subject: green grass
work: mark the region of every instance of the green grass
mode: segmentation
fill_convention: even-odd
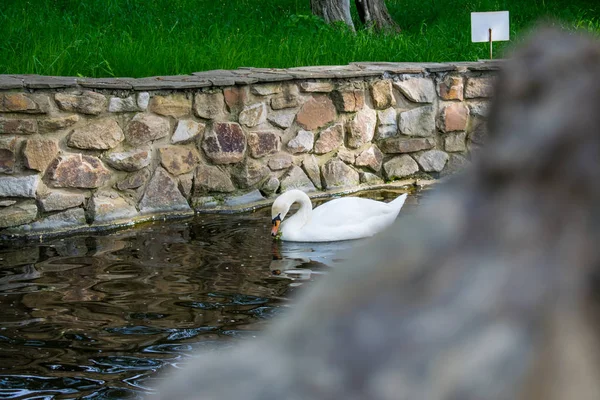
[[[272,67],[345,64],[355,61],[466,61],[489,57],[487,45],[470,43],[470,11],[511,11],[511,38],[517,42],[541,19],[552,19],[554,23],[568,29],[584,29],[600,36],[600,1],[590,0],[387,0],[389,10],[402,29],[399,35],[378,35],[364,30],[354,34],[343,27],[327,25],[310,15],[309,0],[0,0],[0,73],[103,77],[114,76],[140,77],[144,76],[182,74],[211,69],[233,69],[241,66]],[[509,43],[499,42],[494,45],[498,57]]]

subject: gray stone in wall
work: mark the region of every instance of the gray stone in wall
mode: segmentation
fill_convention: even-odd
[[[495,78],[487,76],[489,77],[471,77],[467,78],[467,81],[464,94],[466,99],[479,98],[485,98],[492,97],[494,88]]]
[[[314,155],[306,155],[302,163],[302,167],[305,172],[309,178],[312,182],[314,186],[320,190],[323,188],[321,178],[320,168],[316,158]]]
[[[388,154],[409,153],[424,150],[432,149],[435,145],[435,138],[414,138],[412,139],[402,138],[389,138],[381,142],[380,143],[380,147],[383,152]]]
[[[138,105],[137,99],[133,96],[129,96],[125,98],[116,97],[112,97],[109,102],[108,111],[115,113],[134,112],[141,111],[141,109]]]
[[[177,126],[173,135],[171,139],[171,144],[181,144],[188,143],[192,141],[200,135],[204,133],[206,125],[203,123],[196,122],[192,120],[179,120]]]
[[[313,149],[314,141],[314,136],[313,132],[304,130],[300,130],[294,138],[288,142],[287,147],[291,153],[295,154],[308,152]]]
[[[18,202],[15,200],[0,200],[0,207],[7,207],[15,204]]]
[[[267,113],[267,109],[265,103],[259,103],[244,107],[239,116],[239,123],[248,127],[253,127],[261,124],[266,121]]]
[[[47,216],[30,224],[20,226],[8,229],[4,233],[9,234],[16,233],[56,232],[69,229],[75,229],[87,226],[85,215],[85,211],[81,208],[72,208],[67,210]]]
[[[137,96],[137,105],[141,111],[145,111],[149,105],[150,95],[148,92],[139,92]]]
[[[300,167],[296,166],[292,166],[281,179],[281,192],[285,192],[289,190],[296,189],[301,190],[305,192],[311,192],[316,190],[315,186],[311,180]]]
[[[364,91],[360,90],[339,90],[333,92],[331,96],[338,111],[341,112],[356,112],[360,110],[364,107],[365,101],[364,95]]]
[[[482,145],[486,143],[488,135],[487,126],[487,121],[480,119],[474,119],[472,121],[469,133],[470,140],[474,143],[478,145]]]
[[[45,196],[39,199],[38,202],[41,210],[45,212],[58,211],[80,206],[84,203],[85,197],[83,194],[65,193],[54,191]]]
[[[170,127],[169,122],[166,118],[144,113],[138,113],[134,117],[127,126],[125,135],[128,143],[133,146],[138,146],[161,138],[169,135],[170,131]]]
[[[122,190],[136,189],[141,187],[147,182],[150,177],[150,172],[148,168],[143,169],[130,174],[124,179],[120,181],[116,184],[117,189]]]
[[[274,194],[279,188],[280,186],[280,182],[278,178],[272,176],[263,184],[261,190],[268,195]]]
[[[206,119],[214,119],[225,115],[225,104],[224,97],[222,92],[215,92],[213,93],[199,93],[194,96],[193,110],[196,116]]]
[[[353,119],[347,123],[346,129],[347,131],[347,145],[351,148],[358,148],[363,145],[372,141],[374,137],[377,120],[377,115],[375,110],[365,107],[355,115]]]
[[[7,134],[12,134],[16,135],[25,134],[27,135],[37,133],[38,129],[37,120],[26,119],[8,118],[0,118],[0,133]]]
[[[439,150],[430,150],[425,152],[418,156],[417,161],[424,171],[429,172],[438,172],[442,171],[449,157],[447,153]]]
[[[232,197],[225,199],[225,205],[234,207],[241,206],[254,203],[260,201],[265,200],[265,199],[259,190],[255,189],[255,190],[239,196]]]
[[[55,94],[55,100],[58,105],[63,111],[76,112],[92,115],[98,115],[105,111],[107,107],[107,101],[105,95],[91,91],[84,91],[80,93],[70,93],[60,92]]]
[[[430,136],[434,135],[436,129],[435,120],[435,110],[433,106],[423,106],[400,113],[399,122],[399,128],[401,133],[411,136]]]
[[[287,153],[280,153],[273,156],[268,160],[267,164],[270,169],[274,171],[279,170],[285,169],[291,166],[293,161],[292,156]]]
[[[185,198],[189,199],[193,189],[194,174],[192,173],[187,173],[189,174],[185,174],[178,177],[178,188]]]
[[[128,151],[114,152],[108,153],[105,157],[106,163],[113,168],[124,171],[131,172],[139,170],[149,165],[152,159],[152,149],[148,146],[142,146],[142,147],[133,149]]]
[[[87,219],[91,221],[95,224],[99,224],[123,222],[131,222],[132,219],[138,215],[136,208],[121,197],[115,192],[102,191],[94,194],[88,203],[86,213]]]
[[[204,135],[202,146],[205,153],[210,160],[217,164],[227,164],[236,163],[242,161],[244,157],[246,149],[246,137],[240,125],[236,123],[228,122],[214,122],[211,130]]]
[[[332,151],[336,149],[344,143],[344,127],[342,123],[338,123],[322,131],[319,136],[314,145],[314,152],[317,154],[324,154]]]
[[[55,187],[94,188],[103,186],[111,177],[111,172],[104,166],[99,158],[80,154],[73,154],[69,155],[63,155],[58,157],[49,168],[48,175],[51,185]]]
[[[359,174],[360,178],[360,183],[364,184],[373,185],[383,184],[385,182],[380,177],[372,173],[368,172],[361,171]]]
[[[349,150],[345,148],[340,148],[337,153],[337,157],[344,162],[350,164],[354,164],[356,158],[356,154],[352,151]]]
[[[393,86],[406,96],[410,101],[418,103],[432,103],[436,97],[436,92],[434,84],[432,80],[428,78],[414,77],[403,80],[394,81]]]
[[[454,134],[446,134],[444,137],[444,149],[448,152],[463,152],[467,150],[466,145],[466,132],[459,132]]]
[[[334,188],[349,187],[357,185],[360,183],[359,173],[347,165],[342,161],[338,159],[331,159],[322,167],[322,174],[325,188],[327,189]]]
[[[419,167],[417,163],[413,158],[408,155],[403,155],[401,156],[395,157],[388,161],[384,163],[384,170],[387,178],[391,180],[395,179],[404,178],[414,174],[419,171]]]
[[[16,149],[17,141],[16,137],[9,137],[7,138],[0,138],[0,172],[9,174],[13,173],[16,159]]]
[[[157,167],[147,186],[144,194],[139,203],[139,207],[140,213],[144,214],[165,213],[174,212],[193,213],[193,212],[187,201],[178,189],[177,184],[169,174],[163,168]]]
[[[0,176],[0,197],[18,197],[35,198],[40,179],[39,175],[35,174],[36,175],[16,176]]]
[[[270,172],[269,168],[261,162],[249,158],[243,163],[237,164],[234,168],[232,174],[234,180],[240,188],[249,188],[253,187],[267,178]]]
[[[377,172],[381,169],[383,160],[383,155],[377,146],[373,144],[359,154],[355,161],[355,166],[362,166],[367,167],[376,172]]]
[[[195,193],[208,192],[220,192],[229,193],[235,191],[236,189],[232,182],[229,174],[216,166],[212,166],[200,163],[196,170],[195,181]]]
[[[34,221],[37,216],[38,210],[34,201],[26,201],[6,207],[0,208],[0,228],[6,228],[26,224]]]
[[[169,146],[165,147],[158,148],[161,165],[172,175],[176,176],[190,172],[194,170],[200,160],[200,155],[197,149],[193,147],[173,146]]]
[[[443,177],[458,173],[463,171],[468,168],[471,162],[464,156],[460,154],[449,154],[449,159],[444,169],[441,171],[440,176]]]
[[[68,147],[90,150],[107,150],[115,147],[125,139],[124,135],[119,125],[115,120],[108,118],[104,118],[89,123],[79,128],[74,129],[70,135],[67,142]]]
[[[75,114],[71,115],[65,116],[46,118],[37,120],[39,129],[43,131],[54,131],[67,128],[77,123],[80,119],[79,115]]]
[[[267,119],[273,125],[280,128],[285,129],[291,126],[293,122],[296,115],[296,110],[284,110],[282,111],[273,112],[268,114]]]
[[[378,124],[377,129],[377,138],[382,139],[392,137],[398,135],[397,114],[396,110],[392,107],[384,110],[377,111]]]
[[[279,94],[271,99],[271,108],[274,110],[278,110],[292,108],[299,106],[298,95],[299,93],[297,85],[293,84],[291,85],[287,85],[283,87],[283,93]]]
[[[488,114],[489,114],[490,102],[488,101],[475,101],[468,103],[468,104],[470,111],[470,115],[477,117],[486,118],[487,118]]]

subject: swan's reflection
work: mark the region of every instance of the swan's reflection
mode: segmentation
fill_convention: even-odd
[[[272,260],[270,264],[270,268],[272,275],[293,280],[304,281],[310,280],[315,275],[326,274],[330,268],[334,268],[344,262],[349,252],[362,245],[366,241],[363,239],[355,240],[332,242],[296,242],[274,241],[272,245]]]

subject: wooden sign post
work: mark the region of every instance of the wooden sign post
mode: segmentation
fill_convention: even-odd
[[[471,30],[472,42],[489,42],[490,55],[490,59],[493,59],[493,41],[506,41],[510,39],[509,22],[509,11],[501,11],[499,12],[475,12],[471,13]]]

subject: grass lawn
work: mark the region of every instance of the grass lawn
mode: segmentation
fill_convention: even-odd
[[[512,43],[518,41],[540,19],[552,19],[555,24],[570,29],[584,29],[600,36],[600,0],[387,0],[389,10],[402,29],[398,35],[379,35],[363,31],[355,34],[341,27],[329,27],[310,14],[309,0],[0,0],[0,75],[9,73],[100,77],[117,76],[138,77],[158,75],[184,74],[211,69],[233,69],[241,66],[274,67],[345,64],[355,61],[460,61],[475,60],[489,57],[486,44],[470,43],[470,11],[510,10]],[[497,57],[508,44],[496,42],[495,47]]]

